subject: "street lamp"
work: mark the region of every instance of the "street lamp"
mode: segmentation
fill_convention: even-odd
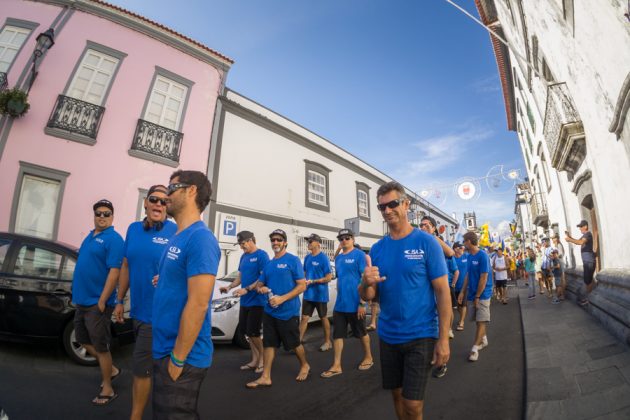
[[[36,68],[38,59],[49,49],[54,45],[54,32],[53,28],[50,28],[44,32],[39,34],[36,39],[37,43],[33,52],[33,61],[31,69],[31,77],[29,85],[27,92],[30,92],[30,90],[38,73]]]

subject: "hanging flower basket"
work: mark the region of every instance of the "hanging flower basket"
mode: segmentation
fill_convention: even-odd
[[[0,91],[0,114],[4,115],[8,115],[15,118],[18,118],[26,114],[30,107],[27,93],[17,88],[15,88],[8,90]]]

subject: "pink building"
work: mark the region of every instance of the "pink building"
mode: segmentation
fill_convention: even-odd
[[[0,197],[0,229],[55,239],[77,245],[93,226],[92,204],[103,197],[111,200],[116,208],[114,226],[124,236],[127,226],[141,215],[141,199],[149,185],[159,183],[166,184],[171,173],[178,168],[199,170],[205,173],[209,170],[211,137],[217,97],[223,92],[226,75],[233,61],[210,48],[143,17],[104,2],[95,0],[2,0],[0,11],[0,85],[7,79],[6,88],[18,87],[26,91],[33,83],[29,95],[30,110],[21,119],[0,115]],[[32,84],[32,68],[37,36],[50,28],[54,30],[54,44],[36,60],[37,77]]]

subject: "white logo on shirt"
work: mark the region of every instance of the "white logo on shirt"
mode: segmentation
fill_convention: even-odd
[[[171,260],[177,260],[181,251],[178,247],[174,246],[170,246],[172,247],[169,247],[169,251],[167,253],[167,258]]]
[[[355,259],[345,259],[345,261],[344,262],[348,264],[351,264],[355,262]]]
[[[283,269],[287,268],[287,264],[286,263],[284,264],[277,264],[277,268],[279,268]]]
[[[314,266],[318,266],[319,264],[319,262],[313,261],[312,264]]]
[[[253,257],[252,259],[251,257],[249,261],[251,262],[255,262],[257,261],[257,257]]]
[[[169,241],[169,239],[167,238],[158,237],[154,237],[152,240],[153,243],[163,245],[167,244]]]
[[[412,249],[408,250],[404,250],[405,258],[409,260],[422,260],[424,257],[424,251],[420,249]]]
[[[100,238],[95,238],[95,241],[102,244],[103,243],[105,242]]]
[[[461,263],[467,263],[467,261],[469,260],[465,259],[460,260],[463,262]]]
[[[473,260],[472,263],[473,265],[477,265],[480,263],[477,261]]]

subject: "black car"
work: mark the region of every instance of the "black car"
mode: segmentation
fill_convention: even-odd
[[[71,289],[74,270],[78,256],[76,247],[58,242],[23,235],[0,232],[0,338],[21,341],[57,340],[61,339],[67,354],[76,362],[83,365],[94,365],[98,362],[91,356],[76,342],[73,321],[75,308],[72,302]],[[123,324],[112,323],[112,335],[117,337],[120,344],[133,342],[133,331],[131,321],[127,318]]]

